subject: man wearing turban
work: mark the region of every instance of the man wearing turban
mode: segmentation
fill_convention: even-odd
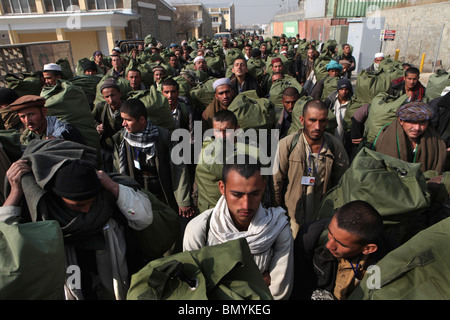
[[[434,170],[440,174],[445,168],[447,153],[445,142],[441,139],[433,127],[429,124],[433,114],[432,109],[425,103],[421,101],[416,101],[405,104],[397,110],[397,120],[386,126],[381,129],[374,143],[374,149],[379,152],[408,162],[421,163],[421,171]]]

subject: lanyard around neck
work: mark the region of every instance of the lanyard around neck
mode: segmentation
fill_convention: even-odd
[[[310,176],[313,176],[314,170],[312,169],[315,169],[316,174],[317,172],[317,168],[316,161],[318,160],[320,153],[324,145],[325,139],[324,139],[320,148],[318,152],[317,160],[315,158],[314,163],[314,168],[311,168],[311,154],[313,153],[310,146],[310,151],[308,157],[308,174],[310,174]]]

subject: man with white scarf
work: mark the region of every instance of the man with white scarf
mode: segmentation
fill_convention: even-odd
[[[280,207],[274,208],[265,208],[260,204],[267,183],[261,173],[260,164],[253,158],[245,155],[245,164],[241,164],[244,156],[239,155],[234,158],[232,163],[226,163],[223,168],[222,180],[218,182],[222,196],[214,208],[205,211],[190,221],[186,228],[183,243],[183,251],[197,250],[204,246],[218,245],[228,241],[244,237],[247,241],[255,262],[271,292],[272,296],[277,300],[289,298],[292,289],[293,275],[293,239],[288,218],[284,209]]]
[[[379,66],[382,60],[384,60],[384,53],[380,52],[379,52],[375,54],[373,63],[366,69],[366,71],[377,72],[379,68]]]

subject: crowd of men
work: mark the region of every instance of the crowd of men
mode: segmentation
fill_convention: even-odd
[[[0,88],[0,105],[2,112],[1,156],[6,190],[1,196],[0,220],[9,224],[51,220],[58,220],[64,239],[67,265],[76,264],[81,267],[83,287],[79,290],[64,286],[64,299],[125,299],[132,274],[148,263],[132,246],[137,242],[129,239],[129,229],[141,231],[155,222],[155,200],[173,210],[179,216],[180,236],[165,255],[169,256],[187,250],[196,250],[245,237],[255,262],[273,299],[346,299],[364,276],[368,266],[379,260],[397,245],[386,240],[381,215],[369,202],[360,200],[350,202],[340,208],[332,219],[317,219],[324,195],[339,183],[357,153],[364,146],[404,161],[421,163],[422,172],[434,171],[439,178],[446,171],[449,146],[437,132],[435,124],[439,106],[449,105],[449,94],[443,95],[437,103],[425,99],[425,87],[419,82],[420,70],[408,64],[403,64],[404,74],[390,82],[389,96],[403,99],[395,119],[381,127],[376,140],[369,144],[363,137],[370,104],[363,104],[350,119],[345,118],[353,98],[356,63],[349,44],[326,43],[285,36],[266,39],[256,35],[237,35],[232,39],[190,39],[165,47],[150,35],[144,43],[126,53],[116,46],[108,56],[99,51],[79,61],[74,79],[96,79],[95,90],[77,90],[84,94],[86,103],[74,107],[89,114],[93,131],[88,132],[71,121],[71,117],[57,117],[45,94],[21,94],[10,88]],[[239,131],[246,121],[232,104],[245,94],[255,101],[270,101],[274,114],[269,130],[278,130],[277,162],[272,175],[265,175],[258,154],[259,146],[239,139]],[[62,64],[50,63],[37,75],[44,91],[72,81],[64,78]],[[174,151],[181,142],[173,134],[178,129],[185,129],[192,152],[199,143],[199,153],[189,152],[188,161],[177,161]],[[372,65],[364,67],[367,73],[377,73],[385,56],[377,52]],[[193,93],[208,82],[212,89],[201,91],[200,98],[211,97],[201,106]],[[318,239],[326,229],[329,235],[325,244]],[[320,79],[317,67],[319,60],[325,62]],[[272,91],[277,83],[284,83],[280,92]],[[196,129],[201,131],[201,142],[196,137]],[[212,136],[202,135],[212,128]],[[96,138],[94,146],[86,141]],[[140,98],[151,94],[150,101]],[[277,94],[279,105],[273,106]],[[30,189],[30,178],[36,188]]]

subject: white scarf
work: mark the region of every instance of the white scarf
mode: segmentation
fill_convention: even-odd
[[[218,201],[211,215],[210,228],[210,232],[219,243],[224,243],[231,240],[242,238],[246,238],[251,252],[258,267],[263,272],[269,269],[270,259],[272,255],[272,247],[278,236],[288,223],[288,219],[284,209],[280,207],[265,209],[261,205],[250,223],[247,231],[239,231],[233,223],[224,195]]]

